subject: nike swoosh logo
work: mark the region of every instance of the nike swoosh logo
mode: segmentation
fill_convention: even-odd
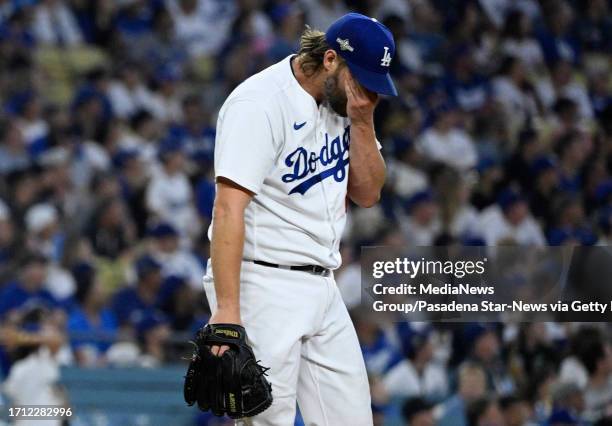
[[[294,130],[298,130],[302,128],[306,123],[306,121],[304,122],[299,124],[296,122],[294,122],[293,126]]]

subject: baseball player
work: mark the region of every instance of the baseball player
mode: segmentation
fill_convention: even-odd
[[[340,18],[324,33],[307,28],[301,38],[299,52],[247,79],[231,93],[221,108],[218,119],[215,153],[216,196],[213,222],[209,231],[211,254],[204,285],[213,313],[210,324],[242,324],[246,330],[255,355],[267,368],[273,399],[272,406],[261,414],[236,422],[245,425],[294,425],[297,401],[307,426],[372,425],[369,386],[357,336],[334,280],[333,272],[340,264],[339,246],[345,224],[348,198],[363,208],[377,203],[385,178],[385,167],[373,125],[373,113],[379,94],[397,95],[388,71],[395,51],[394,39],[388,29],[376,20],[359,14],[351,13]],[[213,346],[212,353],[220,356],[228,346]]]

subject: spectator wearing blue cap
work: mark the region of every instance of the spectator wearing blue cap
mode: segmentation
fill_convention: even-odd
[[[423,154],[427,159],[433,162],[439,162],[455,168],[461,171],[467,171],[476,165],[477,161],[477,153],[472,139],[459,125],[460,117],[456,106],[451,102],[447,102],[437,107],[432,111],[433,115],[433,125],[422,134],[417,143]]]
[[[132,161],[139,158],[139,151],[135,149],[120,149],[112,156],[112,163],[113,167],[119,170],[126,168],[133,165]]]
[[[528,205],[524,196],[517,191],[509,188],[502,191],[498,197],[497,204],[491,206],[484,210],[481,215],[481,231],[488,246],[492,246],[504,243],[541,246],[545,244],[545,240],[542,229],[530,213]]]
[[[160,145],[158,153],[161,163],[161,167],[154,174],[146,190],[146,204],[152,219],[169,223],[177,230],[185,243],[187,243],[187,238],[195,236],[200,231],[200,224],[195,208],[193,190],[185,170],[186,162],[183,143],[179,140],[167,138]]]
[[[431,190],[425,190],[416,193],[406,201],[405,207],[408,214],[407,218],[400,223],[406,240],[416,246],[429,246],[433,244],[434,239],[441,230],[441,223],[439,220],[439,211],[438,204]]]
[[[121,327],[127,327],[134,326],[147,315],[155,312],[158,295],[162,280],[161,270],[161,266],[152,256],[144,254],[134,264],[137,278],[134,286],[129,286],[117,292],[112,298],[111,307]]]
[[[21,261],[21,271],[19,277],[16,281],[4,285],[0,290],[0,318],[4,318],[26,305],[39,305],[53,310],[59,308],[59,303],[45,287],[46,284],[48,260],[44,257],[36,254],[27,254]]]
[[[193,290],[198,291],[202,289],[202,278],[205,272],[204,266],[190,250],[180,245],[180,236],[176,228],[171,224],[167,222],[160,222],[152,228],[150,232],[153,242],[151,253],[162,266],[162,274],[167,277],[173,275],[183,277]]]

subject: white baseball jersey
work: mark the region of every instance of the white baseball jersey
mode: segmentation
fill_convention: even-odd
[[[245,213],[245,233],[244,258],[284,265],[317,265],[334,269],[340,266],[339,244],[346,221],[348,172],[349,166],[349,120],[338,115],[325,104],[317,105],[313,97],[301,87],[292,72],[290,56],[280,62],[247,79],[232,92],[221,108],[218,119],[215,152],[215,176],[227,178],[255,194]]]

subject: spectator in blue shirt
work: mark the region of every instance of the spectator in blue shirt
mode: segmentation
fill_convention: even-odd
[[[553,2],[545,14],[548,26],[539,32],[538,37],[545,59],[548,64],[552,64],[560,60],[564,60],[576,64],[579,62],[580,57],[579,46],[575,39],[570,35],[570,28],[572,21],[572,12],[567,3],[563,2]]]
[[[28,13],[23,10],[16,10],[0,27],[0,40],[11,44],[14,48],[31,49],[36,45],[36,41],[32,32],[29,27],[28,22],[29,18]]]
[[[118,327],[116,318],[113,312],[105,306],[106,300],[96,276],[96,270],[86,262],[75,266],[72,271],[77,285],[75,297],[76,303],[69,315],[67,326],[77,362],[82,365],[98,365],[103,362],[103,356],[115,339]]]
[[[58,303],[54,298],[49,291],[44,289],[47,271],[47,259],[39,255],[32,254],[25,257],[22,262],[21,273],[18,280],[7,285],[0,291],[0,318],[8,314],[12,311],[31,304],[37,304],[50,309],[58,308]]]
[[[402,359],[400,352],[391,342],[389,338],[379,326],[366,317],[354,312],[353,319],[360,342],[365,363],[368,370],[371,374],[382,375],[388,371]]]
[[[136,2],[131,2],[117,14],[115,25],[121,36],[128,38],[133,37],[138,37],[151,31],[154,13],[152,5],[153,2],[135,1]]]
[[[476,65],[473,56],[473,49],[466,44],[461,46],[457,46],[451,54],[452,69],[445,78],[445,87],[452,100],[465,111],[471,111],[478,110],[484,107],[490,96],[490,86],[488,81],[476,71]]]
[[[147,315],[155,312],[155,307],[157,300],[159,289],[162,281],[161,266],[154,258],[148,255],[144,255],[136,261],[135,266],[137,277],[136,285],[125,288],[116,293],[112,301],[112,310],[116,316],[121,327],[126,326],[132,326],[139,322]]]
[[[214,148],[215,129],[208,124],[208,115],[202,103],[202,98],[198,95],[189,95],[184,98],[182,102],[182,123],[172,126],[169,130],[169,134],[170,138],[180,141],[183,145],[186,153],[191,157],[212,164]]]

